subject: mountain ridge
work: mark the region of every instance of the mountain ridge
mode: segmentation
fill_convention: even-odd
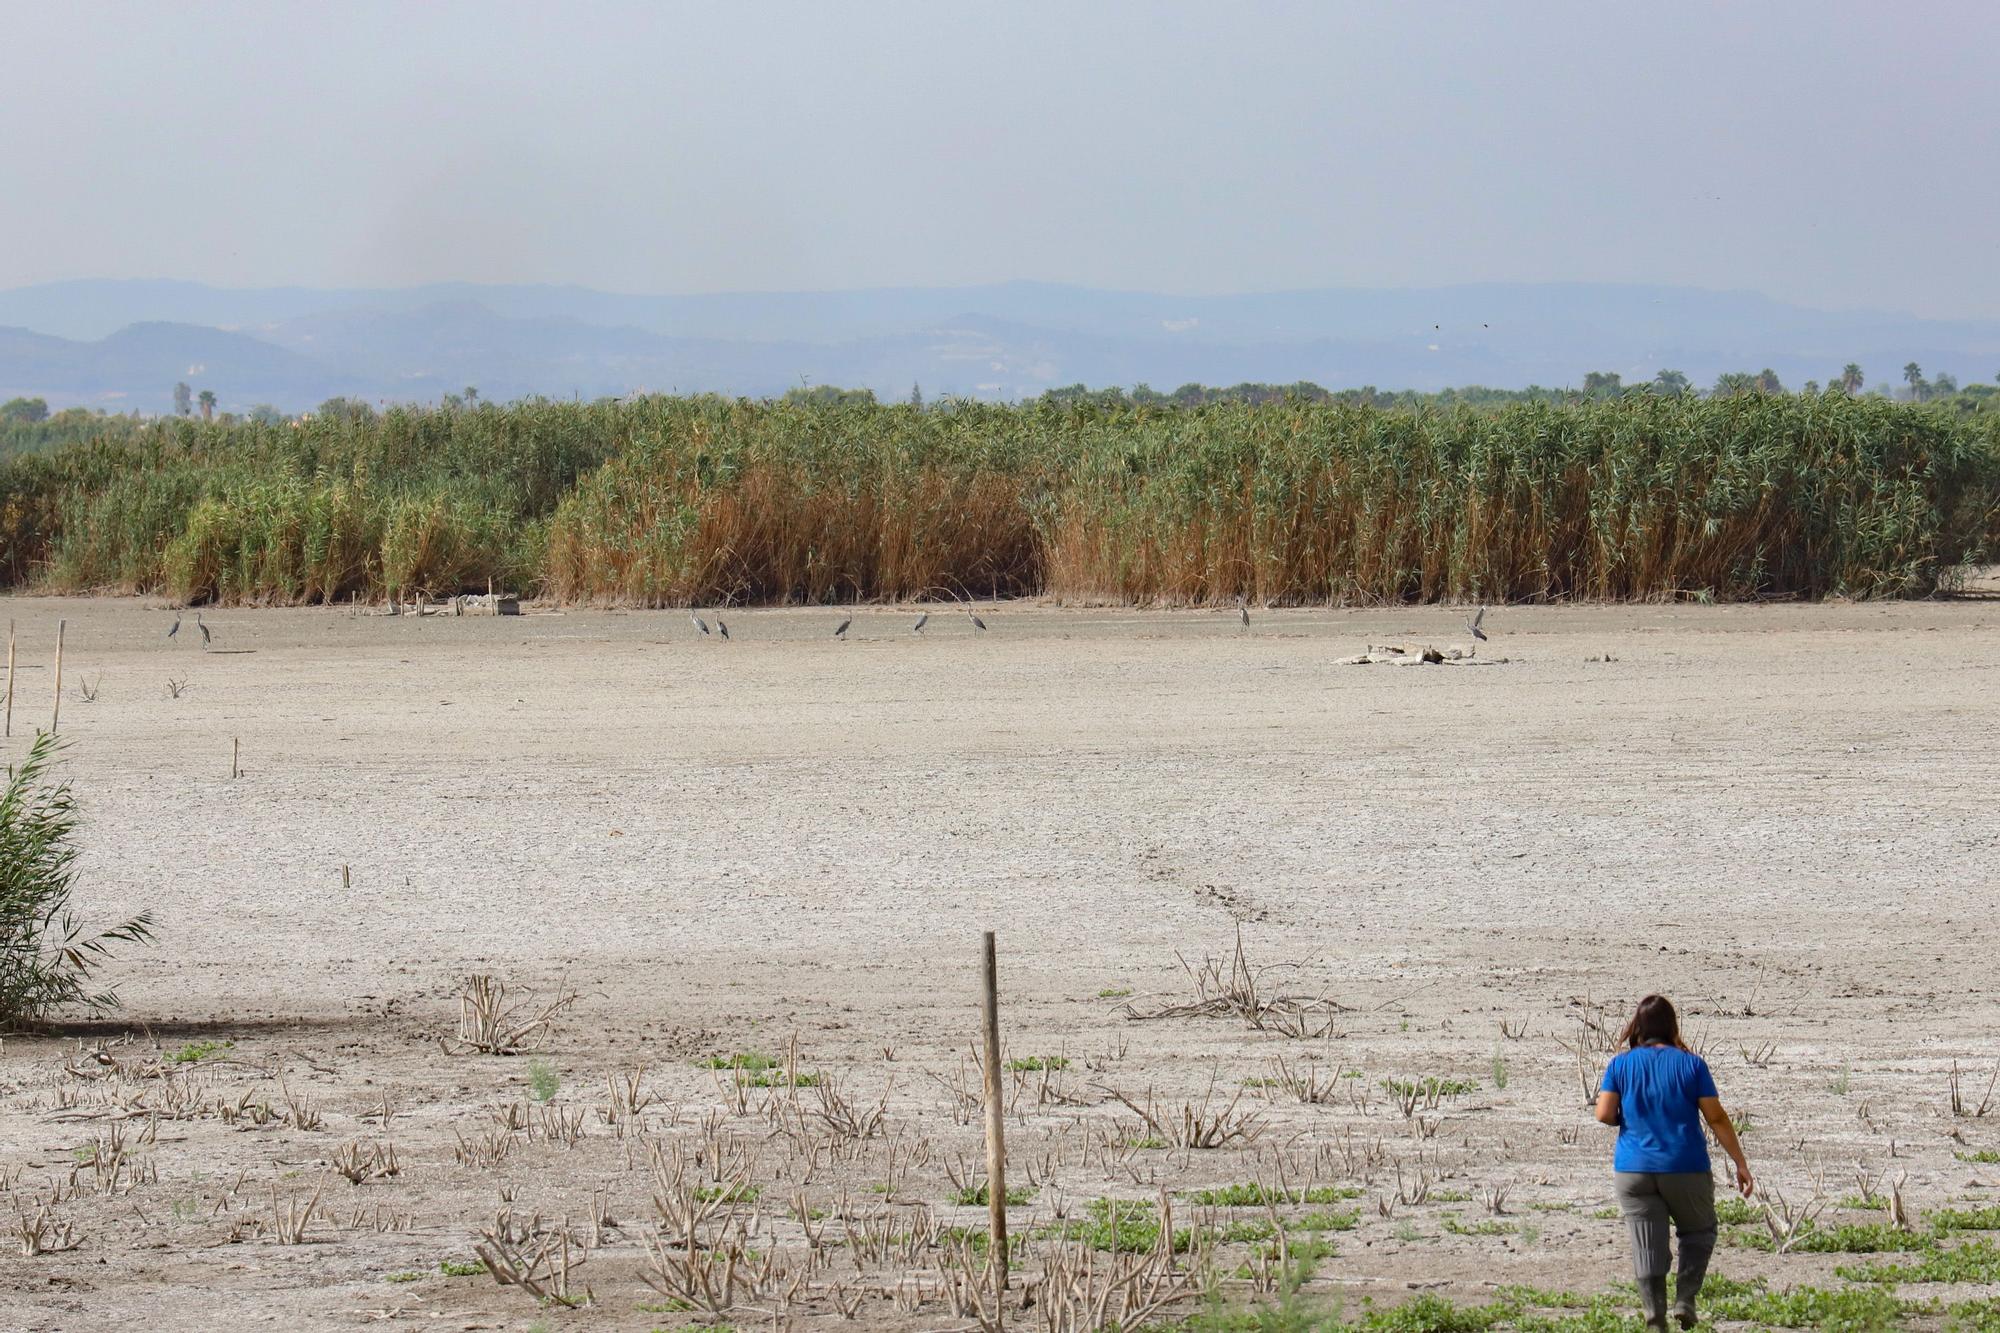
[[[1022,282],[966,287],[649,296],[556,285],[442,283],[402,289],[222,288],[171,280],[81,280],[0,291],[0,394],[48,397],[52,405],[169,411],[175,381],[216,390],[225,411],[266,402],[294,411],[342,393],[384,402],[429,400],[474,384],[489,398],[709,391],[763,397],[802,384],[836,384],[898,397],[920,384],[927,394],[1016,399],[1069,383],[1104,385],[1314,381],[1329,388],[1564,385],[1602,369],[1640,380],[1671,367],[1706,385],[1722,372],[1773,368],[1787,384],[1834,378],[1848,360],[1861,362],[1873,383],[1896,383],[1907,360],[1966,380],[1989,377],[2000,364],[2000,320],[1928,320],[1887,311],[1812,311],[1759,294],[1630,284],[1486,283],[1419,289],[1327,289],[1189,296]]]

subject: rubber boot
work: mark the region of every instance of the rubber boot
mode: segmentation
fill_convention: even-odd
[[[1696,1243],[1690,1244],[1684,1237],[1680,1247],[1678,1272],[1676,1278],[1673,1314],[1681,1329],[1688,1330],[1698,1326],[1697,1300],[1702,1289],[1713,1246],[1712,1238],[1707,1244]]]
[[[1638,1279],[1638,1288],[1645,1329],[1664,1332],[1668,1329],[1667,1281],[1665,1275]]]

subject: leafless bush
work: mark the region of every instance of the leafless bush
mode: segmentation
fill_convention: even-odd
[[[514,1144],[513,1135],[505,1127],[494,1125],[470,1139],[454,1130],[455,1144],[454,1155],[459,1164],[480,1169],[490,1169],[499,1165],[510,1153]]]
[[[43,1207],[32,1217],[22,1213],[13,1232],[20,1245],[23,1256],[30,1258],[45,1254],[56,1253],[76,1248],[82,1242],[70,1222],[55,1218],[48,1208]]]
[[[1328,1036],[1336,1016],[1346,1009],[1331,998],[1266,992],[1267,978],[1277,973],[1296,972],[1300,964],[1284,963],[1253,967],[1247,960],[1239,927],[1233,954],[1227,959],[1209,956],[1197,967],[1190,965],[1184,956],[1176,955],[1196,988],[1193,1001],[1144,1012],[1129,1001],[1121,1010],[1128,1018],[1140,1020],[1192,1017],[1238,1017],[1254,1028],[1300,1039]]]
[[[1992,1108],[1996,1081],[2000,1081],[2000,1064],[1996,1064],[1994,1073],[1990,1077],[1984,1093],[1975,1108],[1963,1098],[1961,1087],[1961,1076],[1958,1064],[1954,1060],[1948,1080],[1950,1109],[1953,1118],[1984,1118]]]
[[[1143,1106],[1119,1090],[1100,1084],[1096,1085],[1139,1115],[1151,1134],[1177,1147],[1208,1150],[1221,1148],[1240,1141],[1246,1144],[1254,1141],[1262,1131],[1261,1117],[1254,1112],[1237,1108],[1243,1093],[1239,1087],[1226,1105],[1215,1105],[1215,1079],[1213,1074],[1200,1103],[1183,1102],[1176,1112],[1162,1112],[1149,1090]]]
[[[1768,1068],[1777,1052],[1776,1042],[1768,1042],[1752,1046],[1739,1046],[1739,1052],[1747,1065],[1757,1068]]]
[[[482,1231],[483,1240],[474,1246],[474,1251],[498,1285],[518,1287],[542,1304],[553,1304],[573,1309],[594,1299],[587,1285],[579,1292],[573,1282],[574,1269],[581,1267],[586,1259],[573,1253],[567,1225],[551,1233],[543,1234],[524,1244],[492,1228]]]
[[[581,998],[560,983],[553,999],[537,1003],[532,996],[511,1008],[506,1003],[506,987],[490,975],[470,975],[461,983],[459,1024],[456,1039],[440,1038],[441,1047],[450,1055],[474,1053],[512,1055],[534,1048],[547,1034],[555,1019]]]
[[[186,678],[180,678],[168,677],[166,684],[166,694],[171,700],[180,698],[188,683]]]
[[[760,1254],[747,1246],[740,1235],[716,1236],[700,1244],[691,1233],[676,1245],[657,1235],[646,1238],[647,1256],[638,1273],[642,1281],[668,1297],[710,1313],[719,1313],[760,1299],[788,1274],[770,1251]]]
[[[1279,1089],[1292,1099],[1307,1105],[1324,1105],[1333,1103],[1341,1090],[1345,1069],[1337,1064],[1326,1074],[1308,1063],[1295,1068],[1280,1054],[1272,1062],[1272,1073],[1264,1080],[1263,1087]]]
[[[352,1140],[335,1149],[330,1158],[333,1169],[356,1186],[370,1179],[393,1177],[399,1174],[400,1168],[393,1143],[380,1143],[364,1147],[359,1140]]]
[[[1802,1203],[1794,1205],[1776,1188],[1758,1190],[1764,1213],[1765,1221],[1777,1253],[1787,1253],[1805,1234],[1825,1207],[1827,1202],[1823,1191],[1815,1180],[1811,1195]]]
[[[313,1216],[319,1206],[326,1181],[324,1173],[301,1206],[298,1191],[287,1191],[281,1200],[275,1182],[271,1188],[270,1204],[271,1212],[270,1232],[280,1245],[297,1245],[302,1243]]]

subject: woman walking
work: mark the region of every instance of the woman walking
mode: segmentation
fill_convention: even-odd
[[[1747,1198],[1753,1191],[1753,1177],[1705,1061],[1683,1045],[1675,1009],[1664,996],[1648,995],[1639,1004],[1619,1040],[1629,1048],[1615,1057],[1605,1070],[1595,1110],[1597,1120],[1619,1128],[1614,1160],[1615,1192],[1633,1243],[1635,1272],[1647,1329],[1667,1329],[1666,1277],[1670,1266],[1668,1227],[1670,1219],[1680,1247],[1673,1316],[1684,1330],[1697,1326],[1696,1302],[1716,1238],[1714,1186],[1702,1124],[1704,1120],[1734,1165],[1737,1189]]]

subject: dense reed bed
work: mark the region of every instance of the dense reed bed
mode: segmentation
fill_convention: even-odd
[[[642,604],[815,602],[1002,593],[1139,603],[1195,603],[1243,596],[1283,603],[1924,595],[1986,555],[2000,484],[1995,428],[1924,408],[1832,394],[1711,399],[1635,397],[1571,405],[1525,404],[1487,413],[1279,402],[1176,407],[811,404],[654,397],[625,403],[548,403],[314,419],[298,425],[159,423],[0,462],[0,581],[32,589],[145,591],[193,601],[290,603],[484,588],[488,580],[565,600]]]

